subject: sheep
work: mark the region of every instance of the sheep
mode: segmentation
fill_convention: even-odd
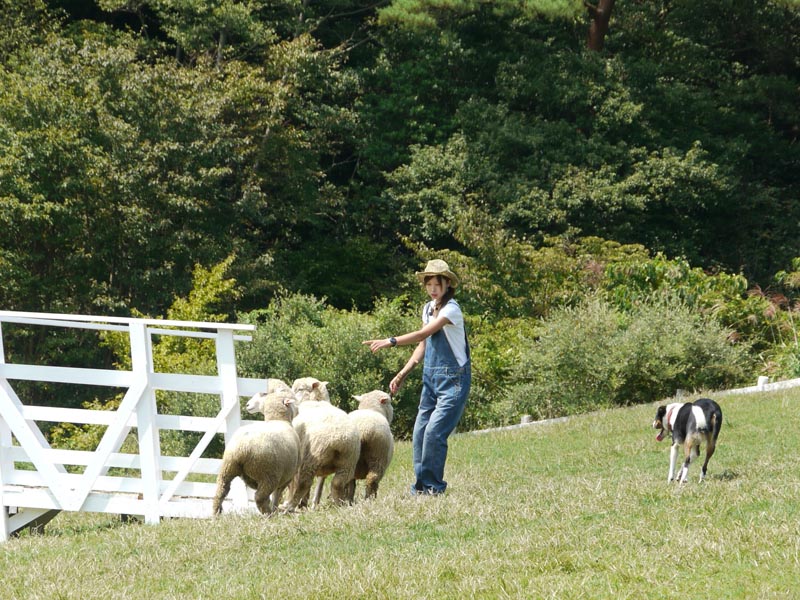
[[[264,413],[265,422],[246,425],[236,431],[225,449],[217,479],[217,486],[213,504],[213,515],[219,515],[222,511],[222,503],[229,492],[232,480],[238,476],[251,488],[255,489],[255,502],[261,514],[273,514],[285,489],[295,475],[300,461],[301,443],[297,433],[291,423],[296,411],[293,394],[290,389],[265,394],[257,394],[260,411]]]
[[[304,401],[321,401],[330,402],[329,394],[327,390],[327,382],[323,382],[313,377],[303,377],[295,380],[290,388],[283,380],[275,379],[267,379],[267,385],[268,391],[272,389],[284,389],[293,390],[298,405]],[[255,394],[247,404],[246,409],[249,413],[253,413],[262,412],[261,402],[264,395]],[[325,478],[320,477],[316,486],[314,506],[319,503],[322,493]],[[298,506],[303,507],[307,506],[308,502],[308,493]]]
[[[294,510],[307,501],[314,476],[319,477],[313,503],[314,507],[320,502],[324,478],[332,474],[331,497],[336,504],[347,503],[347,487],[353,479],[360,451],[360,436],[357,428],[344,411],[330,404],[326,383],[312,378],[296,379],[292,386],[298,406],[298,414],[292,422],[301,442],[301,452],[300,465],[289,489],[289,499],[283,507],[288,510]]]
[[[305,401],[317,401],[330,403],[330,397],[327,388],[328,382],[319,380],[312,377],[304,377],[293,380],[292,389],[295,393],[298,405]],[[326,477],[316,477],[317,481],[312,506],[316,506],[320,502]],[[309,493],[300,502],[299,507],[305,507],[308,505]]]
[[[328,382],[319,380],[312,377],[302,377],[294,380],[291,387],[299,406],[306,401],[321,401],[330,403],[330,397],[327,388]]]
[[[261,403],[263,403],[263,399],[270,393],[283,391],[292,391],[291,387],[282,380],[274,378],[269,378],[266,380],[267,384],[266,393],[257,393],[249,399],[246,405],[246,411],[251,414],[264,412],[261,408]]]
[[[378,389],[364,394],[352,396],[359,402],[357,409],[349,413],[349,417],[356,425],[360,433],[360,456],[356,467],[354,480],[348,485],[348,501],[353,502],[355,493],[356,480],[365,480],[365,499],[376,497],[379,484],[393,456],[394,441],[390,426],[393,416],[393,411],[390,395]]]

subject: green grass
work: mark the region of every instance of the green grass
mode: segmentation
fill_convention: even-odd
[[[699,465],[692,466],[689,484],[667,485],[668,442],[657,443],[651,426],[655,405],[606,411],[561,422],[497,432],[456,435],[451,440],[447,472],[450,489],[444,498],[414,498],[406,494],[411,472],[409,444],[400,443],[376,501],[270,518],[230,514],[214,520],[171,519],[156,526],[123,523],[107,515],[61,514],[38,536],[24,535],[0,547],[0,598],[329,598],[559,598],[681,598],[791,598],[800,595],[800,391],[717,397],[726,416],[707,482],[698,484]]]

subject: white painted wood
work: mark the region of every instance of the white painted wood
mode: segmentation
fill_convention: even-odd
[[[110,454],[118,450],[128,431],[126,423],[130,414],[134,411],[147,390],[147,382],[145,381],[132,386],[125,395],[117,411],[115,421],[106,430],[89,464],[81,477],[81,482],[74,495],[63,508],[67,510],[78,511],[89,493],[95,480],[101,473]]]
[[[6,504],[3,500],[3,495],[6,481],[13,474],[14,468],[12,460],[4,449],[9,448],[12,442],[10,429],[2,417],[2,411],[0,408],[0,543],[7,541],[12,531],[10,527],[8,511]],[[2,329],[2,322],[0,322],[0,365],[5,364],[5,358]]]
[[[153,373],[150,375],[153,388],[159,390],[167,390],[194,393],[205,393],[219,395],[222,391],[222,384],[219,377],[213,376]]]
[[[82,323],[123,324],[128,325],[135,322],[164,327],[176,327],[182,329],[209,329],[213,331],[229,330],[238,331],[255,331],[255,325],[247,324],[230,324],[226,323],[171,320],[124,317],[85,315],[8,311],[0,310],[0,321],[11,322],[24,322],[20,319],[27,319],[31,322],[48,324],[57,321],[68,321],[72,327]]]
[[[223,386],[221,397],[221,404],[223,408],[230,407],[225,418],[225,432],[224,436],[226,448],[234,433],[241,425],[241,410],[239,404],[239,395],[234,345],[231,331],[220,331],[216,341],[217,367]],[[238,509],[246,508],[248,502],[247,489],[245,484],[240,478],[236,478],[231,484],[229,495],[232,499],[234,506]]]
[[[8,510],[4,502],[2,502],[2,492],[0,489],[0,543],[8,540],[12,532],[11,525],[9,519]]]
[[[22,406],[22,414],[26,420],[43,421],[62,423],[109,425],[115,420],[115,413],[111,411],[80,409],[73,409],[58,407]],[[169,415],[157,414],[155,418],[158,428],[163,429],[205,432],[215,422],[213,417],[201,417],[182,415]],[[138,426],[138,416],[134,414],[129,417],[127,424],[130,428]],[[242,425],[261,421],[259,419],[242,420]],[[224,422],[216,433],[224,433]],[[249,381],[239,378],[240,387],[245,387],[240,383]],[[265,383],[264,380],[256,380],[256,383]]]
[[[160,502],[163,504],[169,501],[176,490],[178,485],[183,482],[193,466],[207,447],[219,427],[226,422],[228,415],[234,408],[238,408],[238,400],[230,402],[228,406],[223,407],[215,419],[212,427],[207,430],[190,455],[187,462],[179,471],[170,483],[166,490],[160,498]]]
[[[131,323],[130,328],[130,339],[132,367],[137,379],[144,382],[144,388],[136,410],[138,442],[143,486],[142,494],[146,509],[144,515],[145,523],[154,524],[159,522],[158,500],[161,472],[159,465],[160,447],[159,429],[155,420],[157,409],[155,390],[151,387],[150,382],[154,369],[152,354],[152,340],[145,323]]]
[[[10,532],[16,531],[26,526],[28,526],[34,521],[49,512],[49,509],[30,509],[20,512],[8,518]]]
[[[7,379],[17,379],[21,380],[92,385],[112,387],[129,387],[133,380],[132,373],[124,371],[114,371],[97,369],[72,368],[35,365],[23,365],[1,364],[0,369],[0,377]]]
[[[44,449],[44,454],[53,462],[63,465],[84,466],[88,465],[94,456],[94,452],[62,449]],[[113,468],[139,470],[141,465],[139,454],[112,453],[106,461],[106,466]],[[191,468],[190,472],[194,474],[211,475],[217,474],[221,459],[211,458],[201,458],[196,460]],[[176,472],[182,469],[189,461],[188,457],[161,456],[159,464],[163,472]],[[31,462],[24,449],[18,446],[4,448],[4,452],[12,462]],[[40,478],[36,471],[15,469],[9,472],[7,482],[15,483],[17,478],[27,476]]]
[[[251,340],[250,336],[236,335],[235,331],[253,331],[255,326],[245,325],[0,311],[0,542],[53,510],[89,511],[141,515],[147,523],[156,523],[165,517],[209,518],[221,459],[200,458],[214,436],[221,433],[227,441],[238,426],[260,420],[241,420],[241,399],[266,389],[266,380],[237,377],[234,343]],[[132,364],[131,371],[6,363],[2,336],[2,322],[12,322],[33,327],[73,327],[106,331],[124,331],[129,335]],[[126,390],[117,411],[109,411],[24,405],[12,387],[15,380],[40,381],[114,387]],[[177,335],[215,339],[218,374],[205,376],[154,372],[152,360],[152,335]],[[101,440],[94,452],[51,448],[38,426],[38,421],[106,426]],[[158,414],[155,396],[156,390],[218,395],[221,409],[215,417]],[[202,438],[189,456],[162,456],[158,434],[162,430],[201,431]],[[225,510],[254,510],[253,493],[243,485],[225,500]],[[134,427],[138,436],[139,454],[122,453],[121,444]]]
[[[67,489],[62,485],[60,476],[66,472],[63,466],[54,464],[48,460],[43,451],[49,445],[35,423],[25,420],[20,412],[21,402],[6,380],[0,378],[0,413],[13,435],[26,450],[31,461],[43,478],[44,482],[53,492],[56,498],[60,497],[63,502],[68,503],[71,497],[71,490]]]
[[[22,414],[26,420],[35,421],[54,422],[58,423],[67,422],[77,424],[109,425],[115,420],[115,413],[111,411],[66,408],[62,407],[44,406],[34,406],[22,405]],[[129,421],[130,426],[135,426],[135,416],[132,416]]]

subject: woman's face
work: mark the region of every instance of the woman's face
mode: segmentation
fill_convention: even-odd
[[[425,283],[426,291],[431,298],[431,299],[436,300],[440,299],[444,294],[448,288],[448,283],[447,279],[437,276],[432,276]]]

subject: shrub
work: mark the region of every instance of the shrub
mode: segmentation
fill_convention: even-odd
[[[515,383],[507,389],[512,410],[539,418],[548,418],[614,406],[650,402],[672,395],[679,388],[697,390],[725,387],[740,383],[748,377],[752,367],[745,346],[730,343],[727,331],[715,322],[692,312],[679,300],[642,304],[627,312],[623,312],[594,297],[578,307],[559,310],[543,323],[540,336],[526,346],[514,371]]]
[[[515,365],[524,349],[528,339],[533,337],[538,321],[534,319],[503,319],[493,322],[484,318],[467,315],[465,316],[471,352],[472,376],[472,386],[465,411],[458,428],[460,431],[481,429],[508,424],[515,420],[515,414],[510,409],[505,389],[510,379]]]

